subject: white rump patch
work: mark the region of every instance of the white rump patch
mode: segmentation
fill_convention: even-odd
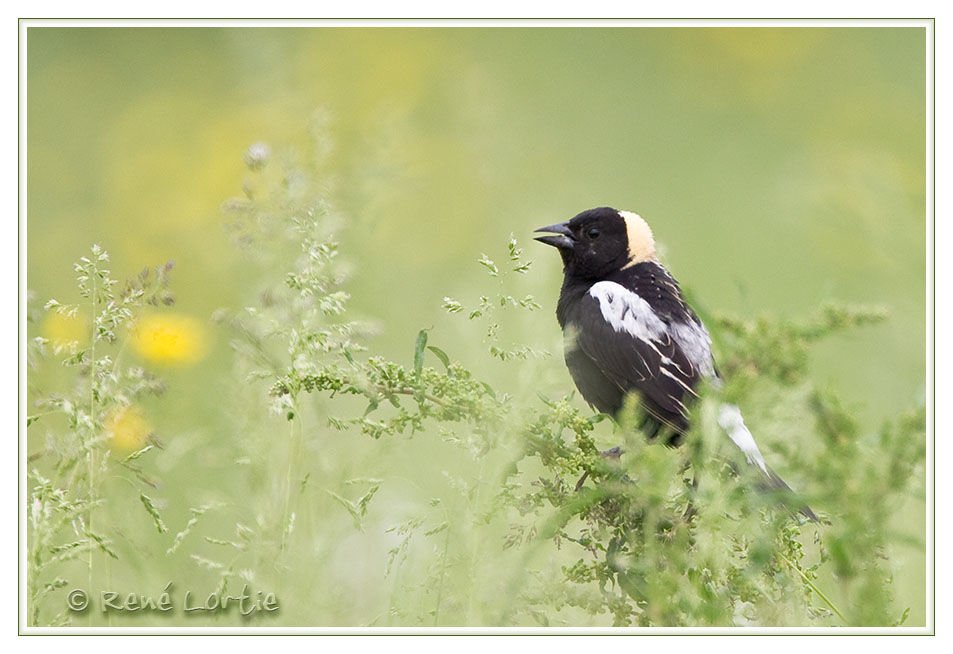
[[[734,405],[722,404],[717,422],[723,428],[731,439],[742,451],[750,464],[758,466],[766,475],[771,476],[752,434],[745,425],[739,408]]]
[[[687,358],[699,371],[703,376],[713,377],[715,373],[711,351],[711,339],[707,330],[703,325],[693,322],[685,323],[677,322],[671,325],[673,336]]]

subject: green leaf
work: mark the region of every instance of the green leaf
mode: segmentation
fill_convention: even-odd
[[[591,424],[596,424],[610,417],[604,413],[597,413],[586,419]]]
[[[364,412],[363,417],[367,416],[374,411],[379,407],[379,400],[375,398],[371,398]]]
[[[427,346],[427,349],[434,353],[437,358],[443,363],[445,367],[449,370],[450,362],[448,355],[444,351],[439,348],[435,346]]]
[[[190,558],[197,564],[209,570],[220,570],[225,568],[225,565],[221,563],[201,556],[196,554],[190,554]]]
[[[108,541],[103,537],[90,531],[86,531],[86,535],[94,540],[102,551],[113,558],[118,560],[119,557],[110,549]]]
[[[426,536],[430,536],[435,535],[443,531],[447,530],[450,526],[448,522],[445,521],[423,533]]]
[[[380,484],[379,483],[372,486],[367,493],[358,500],[357,505],[359,507],[361,516],[365,516],[367,512],[367,507],[370,501],[380,488]]]
[[[123,459],[123,462],[128,462],[137,459],[144,454],[154,448],[154,445],[150,444],[137,451],[133,452]]]
[[[494,277],[498,276],[499,272],[498,268],[492,260],[488,258],[486,254],[481,254],[481,258],[477,261],[482,265],[488,270],[490,275]]]
[[[421,329],[418,334],[415,345],[414,362],[414,371],[416,379],[419,381],[423,365],[424,355],[428,338],[427,330]]]
[[[443,297],[443,308],[450,313],[455,313],[459,312],[463,310],[463,305],[459,302],[449,297]]]
[[[906,607],[902,615],[898,621],[894,623],[894,626],[899,626],[903,625],[906,620],[908,619],[910,611],[910,607]]]
[[[551,408],[555,408],[555,403],[551,400],[544,396],[544,395],[537,391],[537,395],[542,402],[547,406]]]
[[[143,493],[140,493],[140,499],[146,510],[154,520],[157,529],[160,534],[168,530],[157,510],[152,499]]]
[[[554,513],[546,521],[539,530],[539,538],[545,540],[553,538],[575,516],[589,509],[605,499],[607,493],[603,488],[592,489],[584,487],[577,492]]]
[[[363,532],[362,515],[360,509],[355,503],[332,491],[327,491],[330,496],[341,504],[348,512],[351,516],[357,529]]]

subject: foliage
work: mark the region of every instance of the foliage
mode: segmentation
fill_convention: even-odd
[[[285,624],[315,624],[333,602],[319,591],[341,582],[334,552],[386,543],[384,550],[349,571],[386,600],[386,607],[363,621],[369,625],[545,625],[687,626],[892,625],[903,619],[891,596],[891,516],[920,481],[925,447],[925,410],[920,405],[873,435],[865,434],[833,391],[814,387],[808,369],[811,345],[836,331],[884,319],[883,311],[830,304],[805,323],[765,317],[749,323],[727,315],[708,321],[718,334],[724,388],[704,388],[686,444],[677,450],[643,440],[633,406],[617,424],[582,407],[563,379],[550,381],[563,364],[543,349],[502,336],[508,321],[536,313],[542,305],[519,285],[534,268],[511,235],[501,256],[476,259],[494,288],[467,302],[444,296],[442,308],[466,330],[477,325],[491,362],[504,372],[485,378],[475,371],[487,358],[477,348],[448,345],[453,328],[427,327],[410,336],[402,359],[373,351],[373,325],[352,315],[336,233],[347,221],[334,205],[327,117],[318,114],[309,148],[277,156],[258,143],[244,156],[250,174],[241,197],[224,205],[233,239],[247,254],[248,271],[260,284],[256,299],[240,310],[222,309],[214,317],[230,335],[235,369],[220,385],[221,407],[235,427],[233,439],[206,446],[228,464],[229,488],[177,511],[183,522],[163,518],[163,506],[140,487],[150,483],[136,461],[155,452],[152,442],[120,460],[106,445],[108,413],[162,387],[143,370],[122,368],[105,352],[127,333],[146,301],[165,302],[166,267],[115,293],[100,249],[78,266],[80,290],[94,318],[89,345],[56,346],[53,351],[77,371],[75,392],[37,402],[68,420],[49,436],[52,477],[32,472],[29,544],[31,608],[34,623],[63,623],[69,616],[42,617],[42,601],[68,584],[53,572],[62,561],[88,556],[89,584],[101,569],[92,553],[116,557],[109,537],[93,527],[96,512],[111,499],[99,491],[102,475],[132,472],[137,502],[164,556],[174,560],[187,553],[189,574],[213,577],[222,591],[244,584],[278,584],[296,607],[280,615]],[[770,461],[805,494],[795,499],[757,492],[757,482],[716,423],[716,407],[724,398],[741,404]],[[439,474],[444,482],[440,497],[399,493],[400,480],[386,465],[406,448],[425,453],[451,446],[459,464],[432,471],[426,457],[413,462],[418,475]],[[802,498],[823,516],[823,524],[806,523],[793,514]],[[370,435],[370,456],[347,459],[352,440]],[[354,533],[328,532],[327,524],[343,517]],[[50,302],[48,309],[69,314],[77,308]],[[38,352],[49,354],[50,343],[39,340]],[[385,501],[394,515],[374,512]],[[784,406],[788,419],[771,411]]]
[[[33,625],[66,623],[69,616],[63,611],[41,621],[41,610],[48,595],[74,581],[78,568],[73,564],[83,559],[89,581],[117,557],[114,541],[123,535],[100,517],[110,499],[101,491],[104,477],[120,477],[137,492],[139,502],[160,533],[166,530],[158,509],[145,490],[158,484],[144,469],[158,442],[138,412],[137,403],[145,396],[162,394],[164,383],[142,367],[124,363],[122,344],[132,336],[137,320],[148,307],[169,306],[175,301],[167,289],[172,263],[145,270],[122,286],[111,275],[108,252],[94,244],[89,255],[81,258],[74,266],[81,303],[66,304],[52,298],[45,305],[46,312],[83,324],[82,316],[92,316],[77,341],[37,336],[30,342],[30,365],[36,373],[50,360],[67,368],[67,391],[35,395],[33,405],[39,411],[26,418],[33,430],[45,428],[43,448],[29,456],[28,545],[27,559],[29,621]]]

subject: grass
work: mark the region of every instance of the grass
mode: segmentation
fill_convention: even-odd
[[[146,339],[138,355],[160,366],[201,341],[200,326],[176,319],[168,289],[172,265],[146,270],[123,285],[111,276],[106,251],[97,246],[75,265],[79,302],[30,309],[37,325],[53,314],[85,326],[68,339],[52,334],[32,339],[28,523],[28,608],[31,625],[496,626],[888,626],[902,623],[906,612],[893,597],[891,548],[901,542],[889,519],[907,497],[923,489],[925,408],[917,404],[875,433],[865,433],[835,392],[815,384],[808,371],[811,349],[826,336],[887,319],[884,310],[829,303],[804,320],[702,314],[716,336],[725,388],[704,390],[686,446],[675,450],[644,441],[632,410],[617,424],[591,412],[572,393],[537,325],[551,318],[524,285],[535,269],[514,237],[472,260],[486,272],[486,289],[469,298],[442,297],[447,320],[408,335],[406,353],[399,359],[374,350],[374,324],[352,314],[337,233],[344,229],[324,151],[329,135],[319,132],[309,142],[322,146],[279,154],[258,143],[245,156],[249,178],[243,196],[225,203],[230,234],[255,282],[245,305],[216,311],[213,327],[230,340],[230,360],[214,377],[222,430],[203,437],[160,439],[148,423],[149,402],[160,402],[165,385],[129,351]],[[823,524],[804,523],[781,498],[760,493],[716,423],[714,407],[725,398],[741,405],[769,460],[823,518]],[[134,595],[169,596],[173,611],[144,607],[100,610],[98,591],[120,588]],[[76,587],[90,592],[91,608],[71,612],[66,597]],[[625,453],[618,460],[600,456],[600,450],[620,443]],[[220,600],[248,593],[253,611]]]

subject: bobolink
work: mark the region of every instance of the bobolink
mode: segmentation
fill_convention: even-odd
[[[564,265],[564,278],[556,313],[565,337],[565,362],[582,397],[598,411],[617,417],[628,394],[635,393],[645,416],[641,427],[651,439],[662,434],[669,445],[678,445],[689,427],[688,405],[697,394],[695,389],[703,379],[717,380],[709,333],[683,297],[677,281],[657,260],[653,234],[647,223],[636,214],[605,207],[584,211],[568,221],[535,230],[549,234],[535,239],[559,249]],[[722,404],[719,413],[718,423],[762,475],[768,488],[791,490],[767,465],[736,405]],[[817,522],[815,514],[806,506],[800,512]]]

